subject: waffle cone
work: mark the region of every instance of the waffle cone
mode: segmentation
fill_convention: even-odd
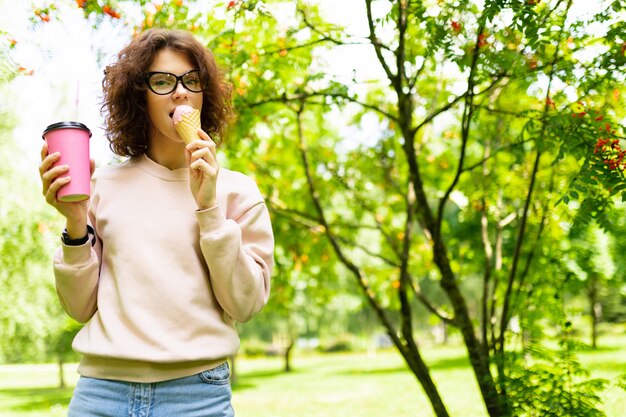
[[[191,112],[184,114],[179,122],[175,124],[175,128],[178,134],[183,141],[188,144],[199,138],[197,131],[201,126],[200,119],[200,111],[194,108]]]

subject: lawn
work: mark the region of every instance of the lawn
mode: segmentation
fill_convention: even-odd
[[[243,358],[236,360],[236,370],[239,377],[234,385],[233,402],[238,417],[406,417],[431,417],[432,413],[426,398],[413,375],[409,372],[398,354],[392,350],[373,353],[325,354],[298,354],[293,357],[293,372],[283,374],[281,357],[251,359]],[[76,380],[75,363],[66,367],[66,380],[71,386],[65,389],[55,388],[58,378],[56,365],[0,365],[0,417],[49,417],[64,416]],[[476,384],[460,347],[451,346],[424,350],[424,355],[451,415],[467,417],[486,417],[479,396]],[[598,351],[581,354],[580,359],[592,372],[592,376],[614,380],[616,376],[626,373],[626,334],[606,340]],[[621,417],[626,406],[626,392],[612,384],[603,394],[604,408],[608,417]]]

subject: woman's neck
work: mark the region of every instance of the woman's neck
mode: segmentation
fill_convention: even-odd
[[[167,140],[160,140],[153,138],[151,141],[151,145],[146,154],[153,161],[171,170],[173,170],[187,167],[187,163],[185,153],[185,143],[179,143]]]

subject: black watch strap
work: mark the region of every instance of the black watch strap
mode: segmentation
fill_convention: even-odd
[[[70,239],[67,233],[67,228],[62,233],[62,241],[65,245],[72,246],[78,246],[83,245],[89,241],[89,236],[92,235],[92,246],[95,245],[95,231],[91,226],[87,225],[87,233],[84,237],[77,239]]]

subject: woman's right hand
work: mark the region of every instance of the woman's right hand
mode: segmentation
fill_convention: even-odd
[[[79,238],[85,235],[86,228],[89,199],[76,202],[62,202],[57,199],[57,193],[60,188],[70,182],[70,178],[67,174],[70,168],[66,165],[53,166],[60,158],[59,152],[49,154],[48,145],[44,142],[41,152],[42,163],[40,164],[39,171],[43,187],[43,194],[47,203],[54,207],[57,211],[67,219],[67,232],[70,238]],[[93,174],[95,167],[95,161],[90,159],[91,174]]]

